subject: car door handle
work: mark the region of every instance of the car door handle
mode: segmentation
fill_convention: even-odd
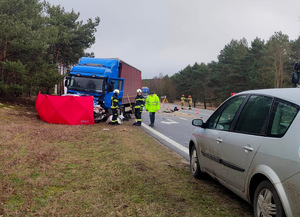
[[[221,138],[218,138],[217,140],[216,138],[217,144],[224,142],[223,141]]]
[[[247,151],[253,151],[254,150],[251,146],[247,145],[249,146],[244,146],[244,150]]]

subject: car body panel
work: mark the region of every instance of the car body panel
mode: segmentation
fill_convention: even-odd
[[[254,90],[244,91],[237,94],[235,95],[246,94],[258,94],[271,96],[286,100],[293,103],[300,105],[300,88],[275,88],[273,89],[264,89]]]
[[[242,198],[251,203],[255,188],[258,184],[264,180],[268,180],[272,183],[276,190],[283,206],[286,216],[300,216],[300,205],[298,201],[300,200],[300,116],[299,112],[300,104],[300,88],[283,88],[281,89],[267,89],[241,92],[227,99],[212,115],[207,122],[196,128],[193,132],[190,144],[195,144],[199,160],[201,170],[206,172],[225,186]],[[235,129],[243,111],[247,104],[251,96],[268,96],[273,99],[271,104],[268,104],[270,108],[264,106],[265,112],[263,116],[259,109],[255,111],[258,117],[262,116],[265,117],[261,130],[253,133],[239,132]],[[233,114],[228,115],[232,122],[229,128],[223,128],[218,126],[218,121],[210,122],[210,120],[219,120],[215,117],[221,117],[230,113],[225,113],[226,109],[226,103],[233,101],[232,99],[241,95],[248,96],[238,110]],[[288,116],[283,115],[278,118],[279,111],[284,111]],[[265,105],[263,100],[258,101],[258,105]],[[287,107],[284,105],[290,105],[293,107]],[[274,128],[277,124],[280,128]],[[235,116],[232,120],[232,115]]]
[[[222,149],[221,154],[222,152],[221,158],[223,162],[222,165],[222,174],[219,175],[224,181],[236,188],[240,191],[245,192],[245,180],[248,174],[248,171],[253,159],[257,152],[263,140],[261,136],[256,136],[244,134],[236,133],[231,133],[227,132],[228,136],[226,138],[223,142]]]
[[[217,173],[217,174],[221,172],[221,168],[219,166],[220,157],[221,153],[221,149],[222,143],[218,142],[219,140],[223,140],[224,138],[224,131],[212,130],[204,130],[201,136],[201,150],[199,147],[198,150],[200,150],[199,154],[201,155],[200,159],[200,163],[206,171],[211,173],[213,174]],[[198,140],[200,139],[198,136]],[[199,145],[199,140],[198,143]],[[205,166],[208,165],[210,166]]]
[[[284,191],[285,189],[285,194],[287,195],[286,202],[283,198],[282,200],[285,204],[286,210],[286,216],[287,214],[287,217],[289,212],[290,216],[300,216],[300,205],[299,201],[300,195],[300,184],[299,186],[300,180],[300,173],[297,173],[297,174],[284,181],[282,184]]]

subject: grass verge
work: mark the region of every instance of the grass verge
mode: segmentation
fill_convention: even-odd
[[[131,120],[120,126],[111,126],[104,123],[86,126],[73,126],[49,124],[40,120],[34,108],[29,106],[16,106],[0,103],[0,156],[1,160],[0,169],[0,216],[252,216],[251,207],[246,203],[221,186],[210,179],[196,180],[190,176],[188,165],[183,159],[172,152],[143,132],[140,128],[132,126]]]

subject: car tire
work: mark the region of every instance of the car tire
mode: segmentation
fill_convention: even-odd
[[[198,179],[204,174],[201,171],[200,167],[199,160],[196,148],[194,147],[196,146],[192,146],[191,150],[190,159],[190,169],[193,176],[194,177]]]
[[[275,216],[279,217],[285,216],[284,210],[283,209],[282,204],[276,190],[272,184],[268,181],[262,181],[258,186],[255,191],[253,204],[254,214],[255,217],[266,216]]]

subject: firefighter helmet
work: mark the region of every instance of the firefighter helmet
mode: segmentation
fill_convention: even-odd
[[[141,89],[137,89],[137,93],[142,93],[142,90]]]
[[[184,97],[184,94],[182,94],[182,97]]]
[[[191,98],[191,95],[187,96],[190,98]]]
[[[116,89],[112,92],[119,94],[119,90],[117,89]]]

